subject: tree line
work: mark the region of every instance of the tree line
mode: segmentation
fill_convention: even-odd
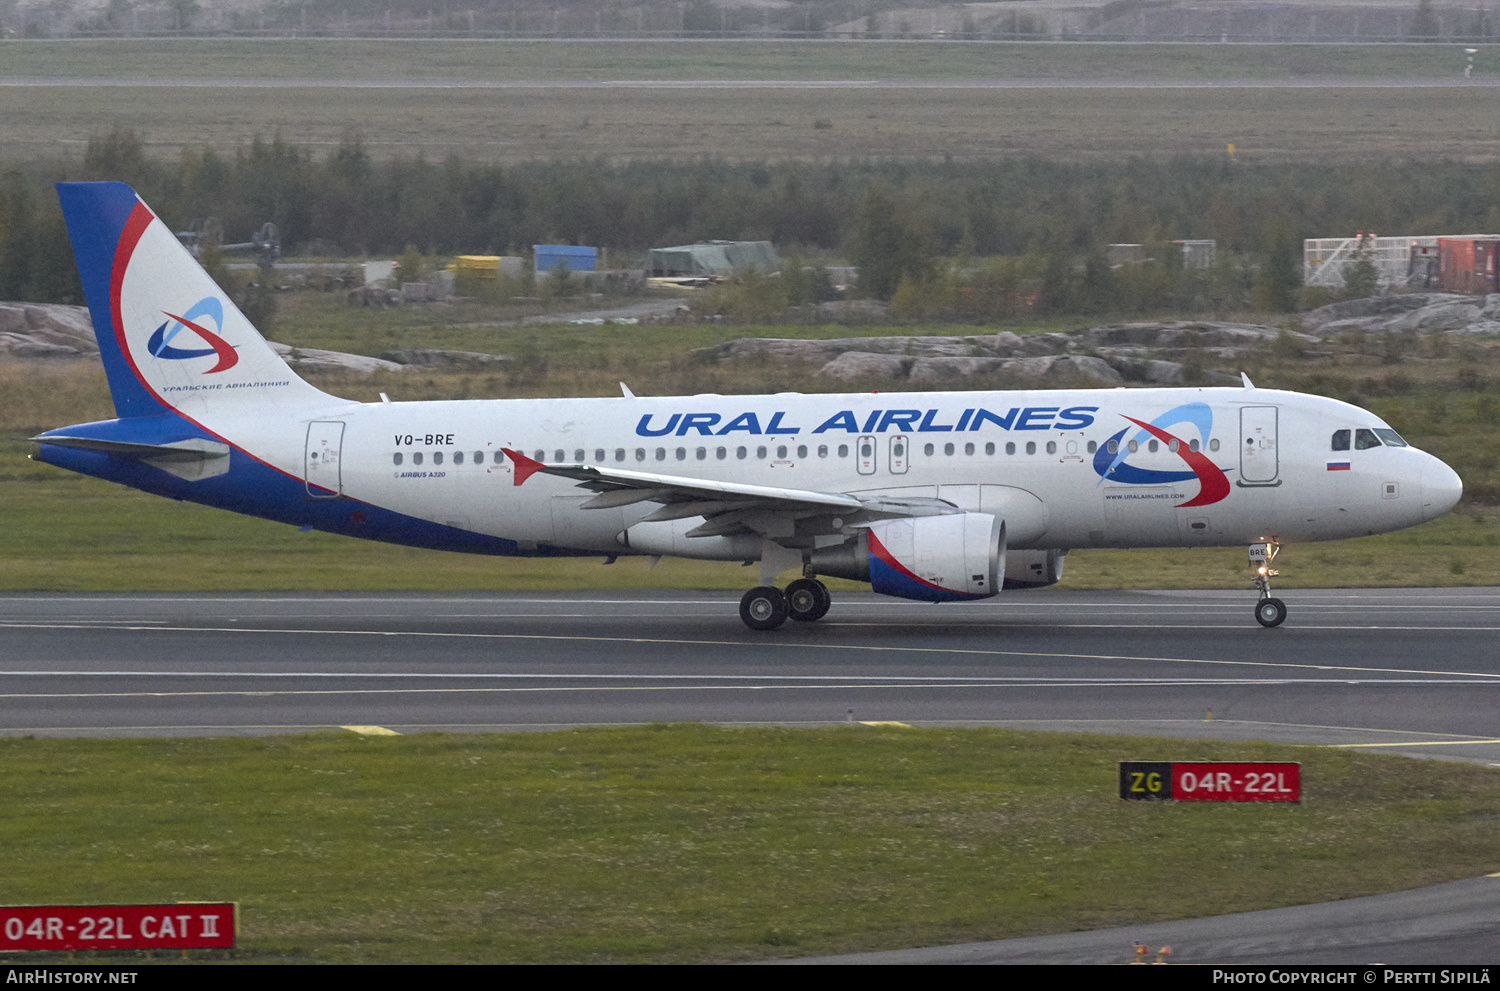
[[[859,265],[865,293],[889,300],[906,282],[912,293],[958,271],[983,272],[996,299],[1045,284],[1039,305],[1055,313],[1184,307],[1183,292],[1219,307],[1247,304],[1259,284],[1259,304],[1282,309],[1295,303],[1302,237],[1351,236],[1357,231],[1412,235],[1500,229],[1500,165],[1452,162],[1358,161],[1308,164],[1240,162],[1222,156],[1066,162],[1019,157],[979,162],[869,161],[748,163],[709,160],[618,162],[596,159],[499,164],[463,158],[373,158],[356,137],[321,155],[276,138],[253,140],[229,155],[202,148],[171,158],[148,157],[137,134],[118,130],[94,138],[79,158],[0,163],[0,299],[75,302],[82,299],[52,182],[111,179],[129,182],[175,231],[198,219],[217,217],[228,241],[240,240],[269,220],[281,231],[286,255],[395,257],[411,246],[428,255],[528,253],[534,243],[575,243],[607,248],[615,264],[641,258],[648,248],[712,239],[770,240],[785,254]],[[1123,272],[1102,262],[1110,243],[1164,244],[1176,239],[1215,239],[1221,261],[1218,272],[1183,276],[1169,251],[1151,251],[1157,267]]]

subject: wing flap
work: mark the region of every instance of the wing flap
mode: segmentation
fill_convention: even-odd
[[[578,465],[548,465],[509,449],[503,449],[516,465],[514,484],[520,485],[533,474],[540,473],[573,479],[585,487],[604,491],[586,505],[592,509],[629,503],[614,501],[618,490],[645,491],[645,495],[628,501],[687,502],[733,502],[742,505],[749,502],[771,503],[785,508],[819,506],[853,512],[863,508],[863,503],[855,497],[843,494],[704,479],[598,466]]]

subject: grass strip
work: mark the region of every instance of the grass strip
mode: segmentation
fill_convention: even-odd
[[[241,958],[347,962],[723,962],[1035,935],[1354,897],[1478,875],[1497,869],[1492,822],[1500,813],[1500,772],[1475,766],[1316,748],[963,729],[871,727],[729,729],[689,724],[522,734],[367,737],[347,733],[224,739],[0,739],[0,782],[12,813],[0,821],[0,875],[9,904],[233,899],[241,903]],[[1116,762],[1121,759],[1301,760],[1305,798],[1296,806],[1126,803],[1118,800]]]

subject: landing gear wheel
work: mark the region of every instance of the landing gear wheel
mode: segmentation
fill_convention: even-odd
[[[1285,620],[1287,613],[1286,605],[1279,599],[1271,596],[1271,578],[1279,574],[1269,566],[1279,551],[1280,543],[1274,537],[1248,546],[1248,558],[1253,574],[1252,581],[1260,595],[1255,610],[1255,617],[1259,624],[1267,628],[1277,627]]]
[[[788,617],[794,621],[811,622],[822,618],[831,606],[831,597],[826,587],[818,580],[803,577],[792,582],[786,588],[784,594],[787,606]]]
[[[1287,613],[1286,605],[1279,598],[1269,597],[1259,601],[1255,609],[1255,616],[1260,625],[1269,628],[1278,626],[1285,620]]]
[[[750,629],[766,631],[778,628],[786,621],[788,613],[786,600],[781,592],[773,587],[763,586],[751,589],[743,596],[740,606],[740,613],[743,621]]]

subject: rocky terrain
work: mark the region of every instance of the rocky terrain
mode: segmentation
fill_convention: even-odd
[[[97,357],[98,349],[87,307],[58,304],[0,303],[0,359],[27,362],[73,360]],[[397,371],[410,367],[428,368],[448,364],[474,365],[508,361],[508,356],[435,349],[415,349],[389,352],[380,358],[319,349],[299,348],[277,342],[268,342],[292,367],[307,370]]]
[[[1477,296],[1436,293],[1416,293],[1373,297],[1335,303],[1301,314],[1302,329],[1323,339],[1346,332],[1373,333],[1442,333],[1453,336],[1500,335],[1500,294]]]
[[[1132,382],[1166,386],[1188,384],[1185,360],[1191,355],[1228,360],[1245,350],[1277,338],[1284,331],[1267,325],[1214,322],[1158,322],[1105,325],[1067,333],[1020,335],[1010,332],[956,337],[867,337],[826,340],[738,339],[704,351],[705,356],[721,362],[759,358],[820,364],[818,375],[845,381],[872,378],[899,379],[914,387],[940,388],[961,383],[972,376],[999,374],[1039,385],[1081,380],[1110,386]],[[1212,372],[1204,373],[1209,382],[1238,383],[1238,377]],[[1317,342],[1316,336],[1297,334],[1306,342]]]
[[[98,350],[87,309],[83,307],[52,304],[0,303],[0,357],[29,361],[70,360],[97,354]]]
[[[1287,327],[1215,321],[1142,322],[1110,324],[1067,332],[1020,335],[1009,331],[961,336],[889,336],[810,340],[775,338],[740,338],[695,353],[714,362],[774,361],[816,364],[818,376],[842,382],[887,381],[925,390],[959,387],[978,377],[998,375],[1024,385],[1041,386],[1080,383],[1123,385],[1237,384],[1238,378],[1224,372],[1200,370],[1206,364],[1231,367],[1239,355],[1286,335],[1306,345],[1348,334],[1440,334],[1453,337],[1500,336],[1500,294],[1476,296],[1415,292],[1334,303],[1290,318]],[[0,303],[0,359],[43,361],[78,359],[98,354],[87,310],[82,307],[46,304]],[[296,368],[368,371],[458,365],[476,366],[510,360],[506,356],[422,348],[389,351],[380,358],[296,347],[272,342],[271,346]]]

